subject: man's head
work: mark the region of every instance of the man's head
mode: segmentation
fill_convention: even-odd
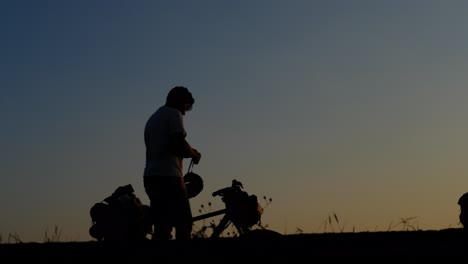
[[[178,109],[184,116],[186,111],[190,111],[191,110],[195,100],[193,98],[191,93],[186,87],[182,86],[176,86],[170,90],[167,96],[165,105],[168,106]]]

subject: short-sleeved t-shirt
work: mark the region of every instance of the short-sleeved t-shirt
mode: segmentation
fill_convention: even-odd
[[[151,116],[146,123],[144,133],[144,138],[146,149],[146,160],[144,172],[144,176],[164,176],[183,177],[182,166],[182,162],[183,158],[174,155],[170,148],[169,142],[171,134],[176,133],[181,133],[186,137],[186,132],[183,123],[183,116],[180,111],[174,108],[166,106],[162,106],[155,112]]]

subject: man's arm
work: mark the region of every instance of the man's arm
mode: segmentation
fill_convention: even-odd
[[[201,155],[196,149],[192,148],[188,142],[187,142],[183,133],[176,133],[171,136],[171,147],[176,155],[181,157],[184,158],[191,158],[195,164],[199,164],[198,163],[201,157]]]

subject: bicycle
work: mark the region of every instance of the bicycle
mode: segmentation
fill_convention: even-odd
[[[118,187],[113,193],[102,201],[94,204],[91,208],[90,213],[92,224],[89,230],[90,235],[100,241],[123,241],[128,240],[132,241],[145,240],[148,235],[153,236],[152,225],[150,218],[150,207],[141,203],[140,199],[135,196],[133,186],[127,185]],[[281,235],[278,233],[264,228],[253,230],[253,226],[260,223],[263,208],[259,203],[256,195],[249,195],[243,190],[243,186],[241,182],[233,179],[231,186],[220,189],[212,193],[212,197],[220,196],[225,205],[225,208],[212,212],[192,217],[193,222],[224,214],[218,225],[215,225],[212,233],[208,238],[218,238],[229,225],[233,224],[238,232],[239,236],[245,237],[248,235],[259,237],[271,237]],[[196,183],[192,182],[192,188],[196,189],[192,195],[195,195],[202,190],[202,183]],[[196,178],[197,174],[192,173],[192,177]]]

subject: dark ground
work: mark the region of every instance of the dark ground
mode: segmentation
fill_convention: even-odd
[[[233,238],[201,239],[189,241],[172,241],[158,242],[147,241],[136,243],[117,243],[92,241],[87,242],[32,243],[0,244],[0,260],[11,260],[18,261],[27,260],[68,263],[80,263],[93,261],[105,261],[105,263],[134,263],[138,261],[150,260],[161,256],[170,257],[174,260],[180,258],[190,257],[194,260],[206,260],[212,257],[220,261],[239,256],[260,256],[267,257],[286,256],[290,257],[345,256],[454,256],[458,259],[468,256],[468,232],[461,229],[448,229],[437,231],[402,231],[380,232],[340,233],[306,234],[290,235],[277,235],[265,234],[251,237]]]

